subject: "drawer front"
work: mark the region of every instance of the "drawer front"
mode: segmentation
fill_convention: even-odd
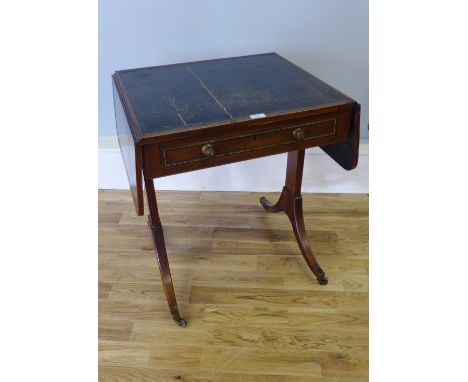
[[[211,160],[218,158],[254,151],[277,147],[297,142],[306,142],[328,137],[334,137],[337,133],[337,119],[332,116],[321,120],[311,121],[303,121],[295,123],[290,123],[286,126],[278,126],[261,130],[230,137],[207,140],[201,142],[171,146],[162,146],[161,149],[163,167],[169,167],[198,162]]]
[[[239,125],[214,127],[211,131],[202,129],[184,137],[169,137],[165,141],[143,144],[143,168],[146,176],[155,178],[252,159],[319,146],[346,141],[350,131],[352,107],[344,109],[317,115],[303,116],[292,119],[270,120],[257,120]]]

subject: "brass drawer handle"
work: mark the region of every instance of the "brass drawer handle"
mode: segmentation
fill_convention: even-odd
[[[207,144],[202,147],[202,153],[207,157],[211,157],[215,156],[215,151],[212,145],[211,144]]]
[[[293,135],[295,139],[300,140],[305,139],[306,137],[305,131],[301,128],[297,128],[293,130]]]

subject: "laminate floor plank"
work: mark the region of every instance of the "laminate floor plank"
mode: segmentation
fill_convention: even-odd
[[[105,340],[128,341],[132,332],[135,321],[127,320],[117,319],[113,317],[111,319],[107,319],[102,316],[99,321],[99,339]]]
[[[191,214],[182,213],[178,214],[165,215],[161,217],[161,221],[166,225],[176,226],[215,227],[238,228],[251,228],[252,224],[252,218],[247,215],[240,215],[200,214],[200,213],[191,215]],[[134,212],[124,211],[121,215],[119,222],[121,224],[147,225],[147,218],[144,216],[136,216]],[[115,218],[113,215],[107,219]]]
[[[330,291],[300,290],[279,290],[255,288],[224,288],[210,287],[192,286],[190,294],[190,303],[218,304],[242,304],[260,306],[312,306],[320,308],[328,308],[332,309],[337,307],[336,296],[336,292]]]
[[[138,343],[126,341],[117,341],[99,340],[99,365],[136,366],[144,367],[148,362],[152,345],[142,343]]]
[[[288,308],[265,306],[227,305],[206,304],[205,307],[204,321],[209,324],[228,325],[242,325],[246,327],[270,325],[275,324],[285,324],[289,323]]]

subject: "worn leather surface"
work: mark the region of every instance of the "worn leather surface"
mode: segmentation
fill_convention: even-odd
[[[248,119],[251,115],[263,113],[267,115],[340,102],[351,102],[352,100],[303,70],[274,53],[264,54],[138,69],[118,72],[137,118],[143,134],[154,133],[213,123],[222,123],[227,121]]]

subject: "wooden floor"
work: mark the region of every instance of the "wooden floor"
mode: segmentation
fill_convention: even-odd
[[[179,328],[172,320],[168,310],[145,217],[136,217],[129,191],[99,191],[99,381],[234,381],[238,382],[261,381],[283,382],[316,381],[326,382],[363,381],[368,379],[368,196],[361,195],[303,194],[305,221],[312,247],[329,280],[328,286],[319,286],[303,259],[285,214],[267,214],[259,204],[260,193],[190,192],[158,192],[158,199],[175,289],[182,315],[188,322],[187,328]],[[280,193],[267,195],[276,201]]]

